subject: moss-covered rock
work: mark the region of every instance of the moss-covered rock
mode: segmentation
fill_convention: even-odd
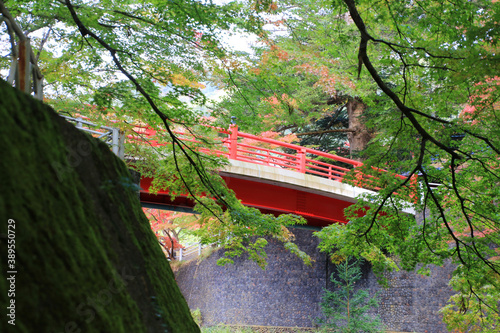
[[[176,284],[171,270],[142,212],[134,184],[126,167],[109,149],[105,144],[80,131],[60,117],[49,107],[14,89],[0,79],[0,250],[1,274],[0,284],[1,316],[0,332],[134,332],[200,332],[190,315],[188,307]],[[15,262],[8,262],[8,247],[13,248],[15,231]],[[8,308],[15,299],[15,321]]]

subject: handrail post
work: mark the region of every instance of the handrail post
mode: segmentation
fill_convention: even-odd
[[[31,51],[30,44],[30,40],[28,38],[19,41],[18,60],[18,74],[16,82],[16,85],[19,90],[23,91],[28,94],[32,93],[31,92],[31,83],[30,78],[31,74],[30,67],[30,57]]]
[[[118,128],[113,128],[112,131],[112,152],[116,155],[122,159],[123,159],[124,153],[123,142],[124,144],[124,136]]]
[[[14,82],[17,82],[18,72],[18,59],[15,57],[13,57],[9,71],[9,75],[7,79],[7,81],[10,85],[14,85]]]
[[[230,126],[230,136],[229,141],[230,139],[229,154],[229,158],[232,159],[236,159],[237,155],[237,146],[238,130],[238,126],[233,124],[231,125]]]
[[[40,100],[43,100],[43,77],[36,63],[37,59],[33,52],[30,44],[30,40],[16,22],[8,10],[4,5],[2,1],[0,1],[0,8],[2,19],[6,23],[12,42],[15,34],[19,40],[16,47],[12,44],[11,54],[12,56],[12,62],[9,71],[7,82],[22,91],[28,94],[34,93],[34,97]],[[31,77],[33,74],[33,84],[31,81]],[[13,84],[15,80],[15,85]]]
[[[306,172],[306,150],[305,148],[301,148],[299,152],[298,150],[299,164],[299,172],[304,173]]]
[[[183,249],[182,246],[179,250],[179,257],[178,261],[182,261],[183,253]]]
[[[43,78],[39,78],[36,72],[36,70],[33,70],[33,79],[34,93],[35,93],[34,97],[39,100],[43,101]]]
[[[125,151],[125,145],[124,147],[125,141],[125,132],[120,130],[119,135],[119,150],[118,157],[123,160],[124,159]]]

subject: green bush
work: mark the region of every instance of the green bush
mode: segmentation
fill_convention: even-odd
[[[191,312],[191,315],[196,324],[201,327],[202,323],[202,319],[201,310],[198,308],[194,310],[189,311]]]

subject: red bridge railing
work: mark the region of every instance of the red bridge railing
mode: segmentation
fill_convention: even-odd
[[[235,124],[228,129],[217,128],[210,126],[220,133],[228,136],[220,141],[225,149],[202,148],[198,149],[203,153],[227,156],[230,159],[296,171],[301,173],[314,175],[341,182],[344,180],[344,176],[350,171],[364,165],[361,162],[293,144],[240,132]],[[373,190],[380,190],[383,184],[378,176],[388,171],[372,167],[377,175],[369,175],[364,172],[355,170],[353,182],[355,186]],[[147,125],[136,125],[133,129],[136,135],[127,135],[127,139],[133,141],[147,141],[152,146],[163,146],[167,144],[153,139],[158,132]],[[417,201],[417,177],[413,176],[410,180],[410,197]],[[201,143],[190,133],[174,131],[183,140]],[[77,120],[77,127],[84,129],[82,125],[78,126],[78,120],[86,125],[98,126],[80,118]],[[100,138],[104,136],[102,132],[89,131],[94,134],[99,134]],[[398,178],[405,180],[405,176],[394,174]],[[123,159],[123,151],[119,155]],[[100,126],[107,129],[111,128]]]
[[[215,128],[219,133],[229,135],[221,141],[225,149],[202,148],[199,150],[205,153],[222,155],[234,160],[280,168],[318,176],[341,182],[348,172],[363,165],[362,162],[292,144],[241,132],[236,125],[232,125],[229,129]],[[359,171],[354,174],[353,182],[356,186],[372,190],[380,190],[383,184],[379,177]],[[137,127],[137,132],[149,137],[155,136],[156,131],[148,127]],[[416,201],[416,191],[417,179],[415,175],[410,181],[411,196]],[[199,142],[190,134],[183,132],[175,132],[185,140]],[[380,175],[388,171],[378,168],[372,168],[376,175]],[[153,146],[160,146],[166,144],[152,140],[148,142]],[[394,174],[396,178],[405,179],[405,176]]]
[[[297,171],[297,172],[316,175],[341,182],[347,172],[354,168],[362,165],[361,162],[335,155],[300,146],[276,140],[245,133],[239,131],[237,125],[232,125],[229,129],[215,128],[219,133],[228,135],[227,138],[222,139],[222,144],[225,149],[201,148],[200,151],[207,153],[214,153],[228,157],[229,159]],[[135,130],[137,134],[140,134],[146,137],[153,137],[156,133],[156,131],[147,126],[137,126]],[[194,141],[199,142],[189,134],[175,131],[183,140]],[[149,144],[153,146],[162,146],[166,144],[155,140],[149,140]],[[141,140],[141,138],[134,136],[129,136],[128,139]]]
[[[350,171],[362,166],[362,162],[304,147],[275,140],[261,137],[237,131],[239,127],[232,125],[229,130],[218,129],[219,133],[224,133],[230,136],[222,141],[228,149],[227,155],[229,159],[293,170],[301,173],[310,174],[341,182],[344,180],[344,176]],[[355,172],[353,182],[354,185],[367,189],[378,191],[384,185],[379,176],[388,172],[379,168],[371,167],[377,176],[367,174],[361,171]],[[417,200],[417,176],[412,176],[409,183],[410,193],[410,197],[413,201]],[[407,177],[397,174],[392,175],[403,180]],[[255,142],[255,144],[244,143],[245,139]],[[266,144],[270,145],[269,149],[258,145]],[[397,195],[403,190],[398,190]],[[243,139],[241,142],[237,139]]]
[[[361,166],[363,164],[357,161],[312,149],[271,139],[240,132],[237,126],[231,126],[229,130],[219,130],[219,132],[228,134],[230,136],[222,141],[228,149],[227,156],[230,159],[292,170],[302,173],[311,174],[338,181],[342,181],[345,174],[355,167]],[[244,139],[240,141],[237,139]]]
[[[344,180],[344,176],[351,170],[361,167],[363,163],[358,161],[300,146],[249,134],[238,131],[238,126],[232,125],[229,130],[217,129],[220,133],[224,133],[230,136],[222,141],[229,151],[225,153],[229,159],[237,160],[287,169],[294,170],[301,173],[310,174],[341,182]],[[367,189],[379,191],[384,184],[379,176],[388,172],[383,169],[372,167],[376,175],[370,175],[365,172],[367,170],[355,172],[353,181],[354,185]],[[413,175],[409,181],[410,197],[413,201],[417,200],[417,176]],[[406,179],[404,175],[393,174],[393,176],[402,180]],[[255,144],[245,143],[244,139],[255,142]],[[266,144],[270,146],[269,149],[258,145]],[[405,190],[398,190],[397,194]],[[242,142],[237,140],[242,139]]]

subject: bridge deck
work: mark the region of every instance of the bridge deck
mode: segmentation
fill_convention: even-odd
[[[275,215],[290,213],[303,216],[308,222],[308,226],[321,227],[334,223],[348,223],[343,212],[345,208],[356,202],[357,196],[363,193],[374,192],[362,188],[354,187],[344,183],[298,172],[246,162],[230,160],[230,165],[225,169],[220,171],[220,174],[244,205],[255,207],[264,213],[270,213]],[[152,195],[148,191],[152,179],[144,178],[141,181],[141,203],[158,207],[165,206],[174,206],[183,209],[194,207],[194,201],[180,197],[171,202],[167,191],[161,191],[156,195]],[[406,213],[413,213],[409,209]]]

